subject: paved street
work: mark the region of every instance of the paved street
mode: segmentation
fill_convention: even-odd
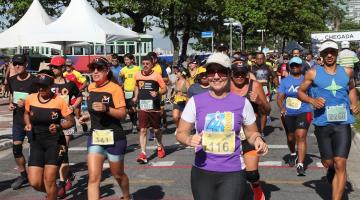
[[[282,200],[294,199],[299,200],[305,200],[330,199],[330,187],[324,177],[326,172],[320,163],[318,150],[312,127],[308,135],[308,153],[306,159],[307,171],[307,177],[296,177],[296,169],[287,167],[285,161],[289,153],[286,144],[285,136],[279,118],[278,111],[273,101],[272,124],[267,128],[266,135],[266,140],[270,147],[269,154],[261,158],[261,166],[260,170],[262,183],[267,199]],[[128,133],[128,150],[125,161],[126,167],[126,172],[129,176],[131,185],[130,190],[134,195],[136,200],[152,200],[159,199],[188,200],[192,199],[190,187],[190,171],[193,158],[193,149],[189,148],[184,148],[177,143],[173,134],[174,130],[174,125],[170,124],[164,136],[166,147],[167,156],[162,159],[158,159],[155,154],[150,159],[148,165],[138,165],[135,160],[138,152],[138,148],[137,135]],[[28,186],[14,192],[10,187],[11,183],[17,175],[11,149],[0,151],[0,199],[4,200],[33,199],[43,199],[45,195],[35,191]],[[73,187],[66,198],[75,200],[82,199],[86,199],[87,185],[86,144],[86,136],[79,136],[72,142],[70,150],[70,161],[72,165],[72,169],[76,172],[76,179]],[[110,174],[107,163],[104,164],[103,180],[101,184],[101,190],[102,198],[107,199],[118,199],[121,194],[120,189]],[[354,188],[348,183],[344,199],[360,199],[360,190]],[[154,142],[149,142],[148,155],[156,148]],[[123,129],[130,130],[130,122],[126,122]],[[248,186],[248,195],[246,199],[252,199],[250,189]],[[1,121],[9,115],[1,113]],[[4,112],[5,106],[0,106],[0,110]],[[29,148],[25,148],[26,156]],[[170,112],[167,113],[170,121]],[[354,159],[359,162],[360,159]]]

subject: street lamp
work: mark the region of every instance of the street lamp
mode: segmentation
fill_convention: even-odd
[[[240,26],[242,30],[242,24],[239,22],[235,21],[235,20],[230,18],[228,21],[230,21],[223,24],[226,26],[230,26],[230,56],[232,56],[233,51],[232,42],[232,38],[233,26]]]
[[[264,45],[265,47],[264,42],[264,32],[268,31],[265,29],[258,29],[257,32],[261,32],[262,38],[262,45],[260,46],[263,46]]]

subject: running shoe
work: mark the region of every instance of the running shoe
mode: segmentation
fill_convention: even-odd
[[[66,191],[65,186],[66,188],[66,182],[64,181],[60,181],[57,186],[58,190],[57,194],[58,198],[62,199],[66,197]]]
[[[17,190],[21,188],[21,186],[27,183],[28,181],[27,177],[19,176],[18,176],[14,182],[13,182],[11,186],[13,190]]]
[[[148,161],[145,153],[141,152],[138,156],[137,158],[137,162],[140,164],[146,164]]]
[[[327,171],[326,177],[330,185],[331,184],[332,184],[333,179],[335,175],[335,169],[333,167],[329,167]]]
[[[297,176],[306,176],[305,170],[303,164],[302,163],[298,163],[296,169],[297,167]]]
[[[138,126],[134,125],[132,127],[132,132],[133,134],[137,134],[138,130],[137,132],[137,127]]]
[[[265,196],[262,189],[260,185],[259,185],[255,187],[251,187],[253,192],[254,200],[265,200]]]
[[[294,167],[296,163],[297,156],[295,155],[290,155],[288,162],[288,166],[290,167]]]
[[[158,148],[157,146],[157,154],[158,158],[164,158],[166,154],[164,149],[163,146],[159,146]]]

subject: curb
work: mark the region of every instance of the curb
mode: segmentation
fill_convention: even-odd
[[[8,139],[5,140],[4,138],[5,141],[1,141],[0,144],[0,151],[2,151],[12,147],[13,141],[10,139],[6,140]]]
[[[352,139],[353,140],[356,147],[359,152],[360,152],[360,133],[355,130],[356,129],[352,127],[353,136]]]

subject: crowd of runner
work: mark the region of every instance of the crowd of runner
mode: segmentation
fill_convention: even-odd
[[[75,176],[69,165],[68,147],[73,135],[80,130],[76,130],[76,123],[82,125],[83,132],[89,132],[87,142],[88,154],[87,158],[88,174],[88,199],[99,199],[102,168],[104,161],[108,159],[111,173],[119,185],[123,195],[121,199],[131,199],[129,188],[129,178],[124,171],[124,158],[127,146],[126,135],[120,122],[129,115],[132,126],[132,133],[139,135],[139,151],[136,160],[140,165],[148,163],[147,148],[147,140],[155,140],[158,158],[164,158],[166,153],[162,139],[162,130],[167,128],[165,104],[172,103],[172,116],[176,129],[174,136],[183,146],[192,146],[195,150],[195,158],[191,172],[191,190],[195,200],[208,200],[212,199],[233,200],[243,199],[246,189],[246,181],[250,184],[255,200],[266,200],[260,182],[259,165],[260,157],[268,152],[265,129],[269,124],[271,107],[270,103],[275,94],[290,153],[288,165],[296,168],[296,176],[306,176],[306,168],[304,162],[307,146],[307,133],[311,123],[315,126],[315,132],[323,165],[327,168],[327,178],[332,187],[332,200],[342,199],[346,181],[346,163],[351,143],[351,125],[354,121],[353,115],[359,113],[358,99],[355,87],[354,63],[359,63],[358,57],[349,50],[349,43],[343,42],[341,52],[336,42],[329,40],[322,43],[316,58],[310,53],[302,59],[300,49],[293,49],[291,53],[278,56],[261,53],[249,54],[242,52],[235,52],[230,56],[227,46],[223,44],[203,62],[190,58],[180,65],[168,68],[160,64],[156,53],[151,53],[141,59],[141,63],[137,64],[134,55],[125,53],[123,66],[116,55],[112,55],[110,59],[103,57],[96,58],[88,66],[91,77],[90,83],[82,74],[74,69],[71,60],[58,56],[52,58],[48,69],[42,70],[35,75],[31,75],[26,71],[27,57],[23,55],[15,55],[6,70],[6,82],[9,88],[9,110],[13,111],[13,153],[20,176],[12,183],[12,188],[16,190],[28,182],[36,190],[45,192],[48,199],[63,198],[71,187]],[[23,149],[25,136],[30,142],[30,152],[27,169]],[[84,97],[86,93],[87,112],[81,113],[81,105]],[[86,127],[89,120],[92,128]]]

